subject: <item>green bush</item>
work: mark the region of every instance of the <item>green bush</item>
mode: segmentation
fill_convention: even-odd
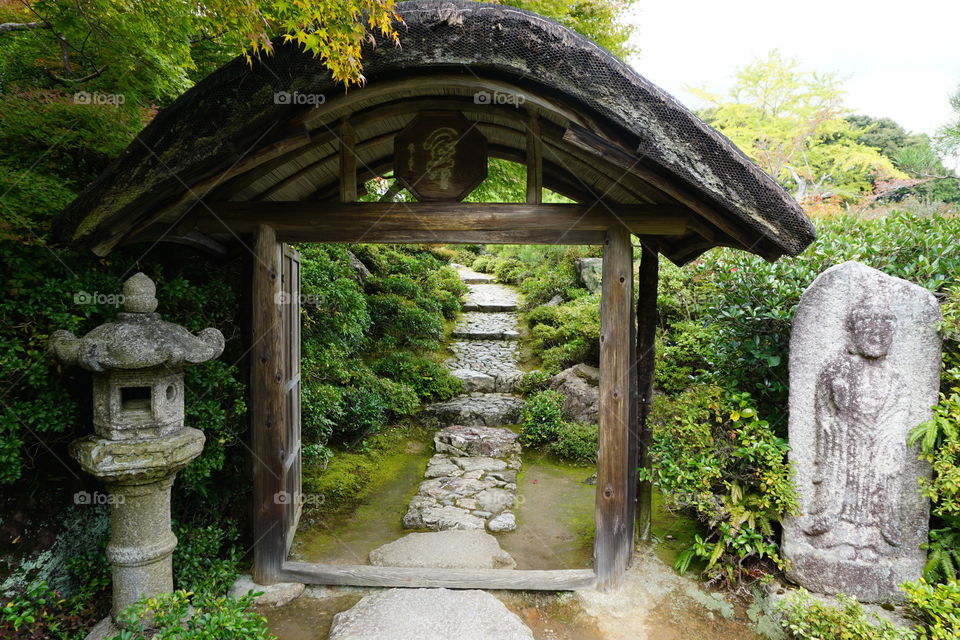
[[[795,512],[798,505],[792,482],[792,471],[786,459],[788,448],[784,440],[775,436],[766,421],[759,418],[748,394],[731,395],[718,387],[701,385],[689,389],[675,398],[660,396],[655,399],[652,415],[653,439],[651,450],[653,473],[651,479],[663,494],[666,508],[688,510],[697,517],[706,532],[704,536],[697,535],[695,544],[679,555],[677,569],[684,572],[695,558],[704,560],[708,576],[732,582],[745,578],[759,577],[765,572],[761,563],[765,558],[782,567],[777,547],[775,526],[784,516]]]
[[[782,616],[781,625],[790,638],[798,640],[914,640],[918,637],[912,630],[897,627],[885,620],[873,620],[868,617],[859,603],[854,599],[842,594],[837,596],[841,606],[832,606],[812,597],[805,590],[801,589],[779,604],[779,609]]]
[[[177,537],[178,543],[173,555],[173,569],[176,588],[203,596],[217,596],[226,592],[240,573],[240,564],[243,552],[239,545],[239,534],[235,525],[230,521],[221,520],[214,524],[191,526],[180,523],[174,523],[174,532]]]
[[[668,275],[661,286],[660,298],[666,341],[699,344],[697,362],[702,362],[703,370],[691,372],[696,379],[715,382],[728,389],[750,392],[760,412],[767,416],[779,433],[785,433],[786,421],[789,337],[793,314],[802,292],[827,268],[848,260],[857,260],[893,276],[903,278],[941,295],[960,279],[960,218],[947,215],[923,216],[899,213],[867,221],[850,216],[817,222],[818,240],[800,255],[769,263],[746,252],[724,249],[714,250],[681,271],[667,264],[661,270]],[[679,336],[693,329],[699,335],[701,325],[710,328],[708,341],[696,335],[691,340]],[[697,325],[680,325],[677,320],[693,320]]]
[[[521,433],[519,439],[524,446],[535,447],[545,444],[552,443],[565,423],[563,411],[563,394],[557,391],[545,390],[534,394],[526,400],[520,414]]]
[[[264,617],[249,610],[252,604],[253,595],[248,594],[239,598],[198,596],[182,590],[172,593],[142,599],[127,608],[118,617],[118,621],[126,628],[110,640],[266,640],[275,638],[269,631]]]
[[[104,616],[109,608],[108,603],[102,598],[92,598],[91,592],[85,592],[66,599],[48,587],[45,582],[39,582],[30,586],[24,594],[0,596],[0,636],[6,640],[80,640],[85,637],[90,628]]]
[[[585,363],[595,366],[599,365],[599,336],[600,328],[598,295],[588,295],[557,306],[542,306],[534,309],[526,314],[526,320],[530,328],[531,346],[534,351],[541,359],[542,369],[552,373],[556,373],[577,363]]]
[[[374,362],[372,368],[375,373],[411,387],[420,399],[441,401],[449,399],[461,392],[464,384],[452,375],[444,365],[431,359],[415,356],[407,352],[394,352]]]
[[[590,465],[595,464],[599,441],[598,425],[573,422],[563,422],[558,429],[554,440],[551,445],[551,451],[559,457],[577,464]]]

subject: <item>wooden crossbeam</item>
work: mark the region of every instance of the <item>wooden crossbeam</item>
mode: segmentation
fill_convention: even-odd
[[[515,570],[493,569],[449,569],[393,567],[358,565],[330,565],[287,561],[280,573],[282,580],[312,584],[355,586],[480,589],[541,590],[549,591],[572,590],[594,587],[596,576],[592,570]]]
[[[230,231],[236,234],[253,232],[261,224],[269,224],[276,232],[278,240],[286,242],[305,242],[520,243],[603,244],[606,230],[618,228],[640,235],[682,236],[687,228],[687,211],[683,208],[659,205],[611,205],[612,212],[603,205],[586,206],[573,204],[411,203],[386,203],[280,202],[211,202],[197,221],[200,230],[210,233]]]

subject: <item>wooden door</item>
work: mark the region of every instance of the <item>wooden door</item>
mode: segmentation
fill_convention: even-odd
[[[283,464],[282,481],[284,489],[283,495],[288,498],[283,510],[284,554],[289,552],[302,510],[303,501],[301,490],[301,389],[300,380],[301,330],[300,255],[289,245],[283,244],[282,248],[281,269],[281,295],[283,302],[280,312],[283,384],[282,388],[284,413],[282,446],[283,452]]]
[[[253,579],[258,584],[269,585],[277,582],[295,532],[302,506],[300,452],[300,258],[292,248],[277,241],[275,230],[268,225],[260,225],[255,235],[251,298],[251,435],[254,490],[254,556]]]

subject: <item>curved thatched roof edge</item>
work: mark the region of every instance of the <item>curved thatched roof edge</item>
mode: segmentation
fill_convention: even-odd
[[[513,8],[470,2],[411,2],[397,5],[407,27],[401,27],[401,48],[381,41],[364,53],[368,87],[397,74],[455,68],[532,85],[584,107],[638,154],[640,160],[678,178],[738,223],[754,230],[785,254],[797,254],[815,238],[813,227],[793,198],[721,134],[710,128],[670,96],[591,41],[543,17]],[[92,244],[108,232],[109,224],[128,215],[138,215],[183,195],[188,185],[227,169],[252,146],[283,137],[282,124],[304,108],[273,104],[276,91],[299,91],[337,95],[343,91],[317,61],[294,46],[277,44],[274,56],[250,67],[239,57],[207,77],[164,110],[83,194],[67,207],[54,226],[58,239]]]

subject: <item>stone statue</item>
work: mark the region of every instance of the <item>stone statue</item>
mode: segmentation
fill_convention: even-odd
[[[928,537],[929,502],[919,493],[918,478],[929,477],[929,468],[906,443],[910,429],[928,418],[937,399],[940,363],[939,306],[932,294],[915,285],[852,261],[824,271],[804,294],[795,314],[790,355],[790,447],[802,513],[784,522],[783,552],[790,564],[788,576],[813,592],[850,594],[865,602],[902,599],[898,584],[921,577],[925,556],[919,547]]]
[[[900,490],[906,454],[906,442],[897,436],[907,415],[902,379],[887,357],[894,337],[896,317],[887,306],[864,299],[847,315],[846,328],[850,340],[844,351],[824,367],[817,383],[815,403],[816,447],[813,482],[816,490],[809,514],[813,520],[805,529],[815,547],[828,549],[845,543],[856,557],[869,560],[895,551],[901,544]]]

